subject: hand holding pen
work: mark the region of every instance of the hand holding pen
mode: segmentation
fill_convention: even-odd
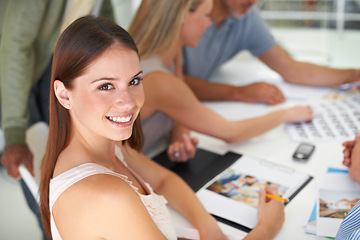
[[[272,199],[280,201],[284,203],[288,203],[289,201],[289,199],[280,197],[280,196],[275,195],[268,193],[266,193],[266,197]]]
[[[258,222],[257,229],[261,229],[267,231],[269,235],[269,239],[273,239],[280,230],[285,219],[284,206],[283,202],[274,200],[267,200],[266,193],[276,194],[275,191],[269,191],[261,188],[259,192],[259,196],[258,213]]]

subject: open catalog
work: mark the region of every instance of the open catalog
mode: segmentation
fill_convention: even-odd
[[[207,210],[220,221],[242,230],[249,231],[257,225],[257,209],[259,189],[267,187],[275,189],[282,198],[286,198],[291,201],[312,178],[310,175],[264,160],[257,159],[249,156],[229,152],[224,155],[219,155],[199,148],[195,158],[186,163],[171,163],[168,167],[177,173],[195,190],[198,197]],[[163,153],[153,159],[163,164],[166,157],[166,153]]]

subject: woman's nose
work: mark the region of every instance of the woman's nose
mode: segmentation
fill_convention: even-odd
[[[128,106],[131,107],[134,105],[134,99],[132,95],[129,91],[128,89],[123,89],[118,92],[117,101],[118,104],[126,105],[130,105]]]

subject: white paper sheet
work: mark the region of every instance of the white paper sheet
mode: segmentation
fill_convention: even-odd
[[[355,181],[351,180],[347,173],[326,173],[319,177],[318,186],[318,196],[319,196],[317,209],[318,209],[317,213],[316,234],[322,236],[335,237],[339,227],[343,219],[350,210],[356,203],[360,198],[360,187]]]
[[[293,140],[298,141],[326,142],[331,141],[343,141],[354,140],[356,133],[360,132],[360,95],[353,95],[342,99],[322,101],[311,105],[314,115],[314,119],[309,123],[287,124],[287,130]]]
[[[258,192],[260,188],[265,186],[272,187],[277,190],[283,198],[289,198],[309,179],[309,175],[298,172],[293,169],[288,168],[268,162],[268,161],[256,159],[248,156],[243,156],[226,170],[217,176],[196,193],[198,197],[205,207],[210,213],[239,224],[249,228],[254,228],[257,224],[257,214]]]

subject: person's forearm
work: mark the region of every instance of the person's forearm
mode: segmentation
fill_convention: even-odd
[[[176,122],[175,121],[171,134],[171,142],[172,142],[184,139],[183,138],[183,134],[188,134],[189,136],[190,131],[191,130],[187,128]]]
[[[174,209],[180,213],[193,224],[194,227],[200,231],[207,225],[205,224],[211,217],[200,202],[193,191],[180,177],[173,173],[171,173],[166,179],[163,183],[156,191],[158,193],[164,195],[167,200],[169,205]]]
[[[244,141],[260,135],[272,129],[285,122],[286,116],[286,110],[282,110],[273,112],[263,116],[259,117],[232,122],[229,131],[226,135],[223,140],[229,143],[234,143]]]
[[[291,83],[307,85],[318,86],[333,86],[343,84],[349,82],[356,81],[360,81],[360,69],[336,69],[304,62],[300,62],[295,60],[279,45],[275,45],[274,47],[262,54],[258,56],[260,60],[282,76],[284,80]]]
[[[188,118],[184,117],[183,124],[184,125],[193,130],[213,137],[218,138],[228,143],[234,143],[244,141],[264,133],[281,124],[286,122],[287,110],[281,110],[277,111],[258,117],[247,119],[235,121],[231,121],[226,119],[220,115],[213,112],[210,108],[202,107],[201,111],[194,111],[191,119],[198,119],[195,123]]]
[[[355,81],[360,81],[360,70],[354,69],[335,69],[304,62],[294,62],[293,72],[292,70],[284,74],[283,75],[284,80],[291,83],[316,86],[333,86]]]
[[[245,240],[270,240],[274,238],[276,236],[273,236],[274,234],[270,229],[264,226],[260,225],[258,225],[252,230],[248,233],[244,239]]]
[[[212,83],[202,79],[198,78],[195,78],[187,75],[184,77],[185,81],[192,90],[199,100],[204,101],[209,101],[236,100],[240,101],[238,91],[236,90],[236,86],[228,85],[229,84]]]

